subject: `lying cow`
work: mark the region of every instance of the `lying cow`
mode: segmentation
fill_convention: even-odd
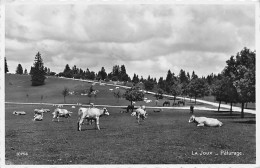
[[[80,109],[79,107],[78,116],[79,116],[78,121],[78,131],[81,131],[81,127],[83,123],[84,119],[87,119],[88,123],[93,120],[96,122],[96,127],[99,131],[100,130],[99,123],[99,118],[103,116],[104,115],[109,115],[108,110],[106,108],[100,109],[94,107],[90,108],[85,108],[81,107]]]
[[[34,117],[33,121],[42,121],[43,119],[43,113],[39,114],[35,114]]]
[[[213,118],[201,117],[196,117],[193,115],[192,115],[189,120],[189,123],[193,122],[197,124],[197,126],[206,126],[215,127],[219,127],[223,125],[223,123],[218,120]]]
[[[50,112],[50,110],[48,109],[34,109],[34,114],[38,114]]]
[[[59,118],[62,117],[69,119],[67,118],[70,117],[72,112],[71,112],[66,109],[64,109],[56,108],[52,114],[53,114],[53,118],[52,121],[54,121],[55,117],[58,121],[59,123]]]
[[[16,115],[26,115],[26,112],[22,111],[14,111],[13,114]]]

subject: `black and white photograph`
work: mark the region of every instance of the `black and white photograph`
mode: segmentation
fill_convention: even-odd
[[[53,167],[61,165],[68,166],[91,166],[162,167],[199,167],[204,166],[211,167],[225,165],[229,167],[257,167],[257,138],[256,109],[257,105],[256,82],[256,53],[259,43],[256,35],[259,31],[259,1],[221,1],[208,3],[204,1],[150,1],[95,1],[55,1],[7,0],[1,3],[1,24],[1,59],[2,63],[1,74],[3,100],[2,121],[3,125],[2,132],[2,166],[47,166]]]

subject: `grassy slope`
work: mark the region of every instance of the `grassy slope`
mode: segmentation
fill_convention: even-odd
[[[149,116],[147,120],[140,125],[136,123],[135,118],[126,113],[121,114],[119,108],[109,108],[110,116],[101,118],[100,125],[101,131],[94,130],[94,126],[83,125],[83,132],[77,132],[77,110],[65,107],[74,112],[70,119],[59,122],[52,122],[52,117],[50,113],[44,115],[44,120],[41,122],[33,122],[33,109],[41,107],[30,105],[6,105],[6,163],[21,164],[138,164],[165,164],[169,163],[174,164],[198,163],[211,164],[215,163],[217,164],[224,163],[228,164],[237,163],[246,164],[255,163],[255,116],[247,114],[245,119],[240,119],[240,115],[236,112],[231,118],[228,112],[219,112],[195,111],[197,115],[201,115],[220,119],[224,124],[222,128],[197,127],[193,124],[189,124],[188,121],[190,115],[188,111],[183,110],[166,110],[160,113],[155,113],[148,109]],[[24,78],[20,76],[11,77],[5,82],[11,81],[14,85],[6,85],[6,101],[27,101],[21,98],[27,93],[31,94],[29,102],[34,101],[39,103],[41,93],[48,97],[42,101],[57,102],[63,102],[63,98],[60,92],[65,86],[71,88],[78,88],[81,83],[67,80],[63,83],[63,79],[47,79],[52,81],[44,86],[40,87],[33,91]],[[129,102],[122,100],[117,102],[109,91],[105,92],[106,88],[97,99],[97,103],[114,104],[126,104]],[[231,156],[215,155],[220,154],[221,150],[227,150],[233,152],[242,152],[243,156]],[[205,151],[213,152],[214,155],[208,156],[192,155],[192,152],[200,152]],[[28,115],[22,116],[14,116],[12,112],[18,109],[26,111]],[[16,155],[20,152],[24,152],[29,155]],[[67,101],[74,101],[72,97],[68,97]],[[84,97],[80,101],[88,101],[88,98]],[[26,84],[22,87],[18,87],[21,83]],[[46,106],[52,111],[55,108]],[[32,98],[38,97],[38,101]]]

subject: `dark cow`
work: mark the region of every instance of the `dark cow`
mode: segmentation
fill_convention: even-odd
[[[128,105],[126,109],[127,113],[128,113],[130,109],[132,113],[134,109],[134,105]]]
[[[170,106],[170,101],[165,101],[163,104],[164,107],[165,105]]]
[[[178,105],[183,104],[184,107],[185,103],[185,102],[181,100],[182,101],[178,101]]]

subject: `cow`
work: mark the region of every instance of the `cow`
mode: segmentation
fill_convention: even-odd
[[[134,105],[128,105],[126,109],[127,114],[129,111],[130,109],[132,113],[134,109]]]
[[[130,115],[132,116],[136,116],[136,118],[139,125],[140,123],[139,121],[141,117],[142,121],[143,120],[148,117],[146,116],[148,115],[146,111],[144,109],[140,108],[137,108],[139,109],[135,109],[137,110]]]
[[[100,109],[94,107],[90,108],[85,108],[81,107],[80,109],[79,107],[78,114],[78,131],[81,131],[81,127],[84,121],[85,118],[86,120],[87,118],[88,122],[92,120],[94,120],[96,123],[96,127],[99,131],[100,130],[99,123],[99,118],[105,115],[109,115],[109,113],[107,109],[106,108]]]
[[[22,111],[14,111],[13,114],[16,115],[26,115],[26,112]]]
[[[34,121],[42,121],[43,119],[43,113],[39,114],[40,113],[36,113],[34,116],[33,122]]]
[[[183,107],[185,105],[185,101],[181,101],[183,100],[179,101],[178,100],[178,105],[183,104]]]
[[[165,105],[170,106],[170,101],[165,101],[163,104],[164,107]]]
[[[59,123],[59,118],[62,117],[67,118],[71,116],[72,112],[71,112],[66,109],[64,109],[56,108],[52,114],[53,114],[53,118],[52,121],[54,121],[54,119],[57,119]]]
[[[220,127],[224,124],[218,120],[213,118],[201,117],[196,117],[193,115],[192,115],[189,120],[189,123],[193,122],[197,124],[197,126],[203,126],[216,127]]]

